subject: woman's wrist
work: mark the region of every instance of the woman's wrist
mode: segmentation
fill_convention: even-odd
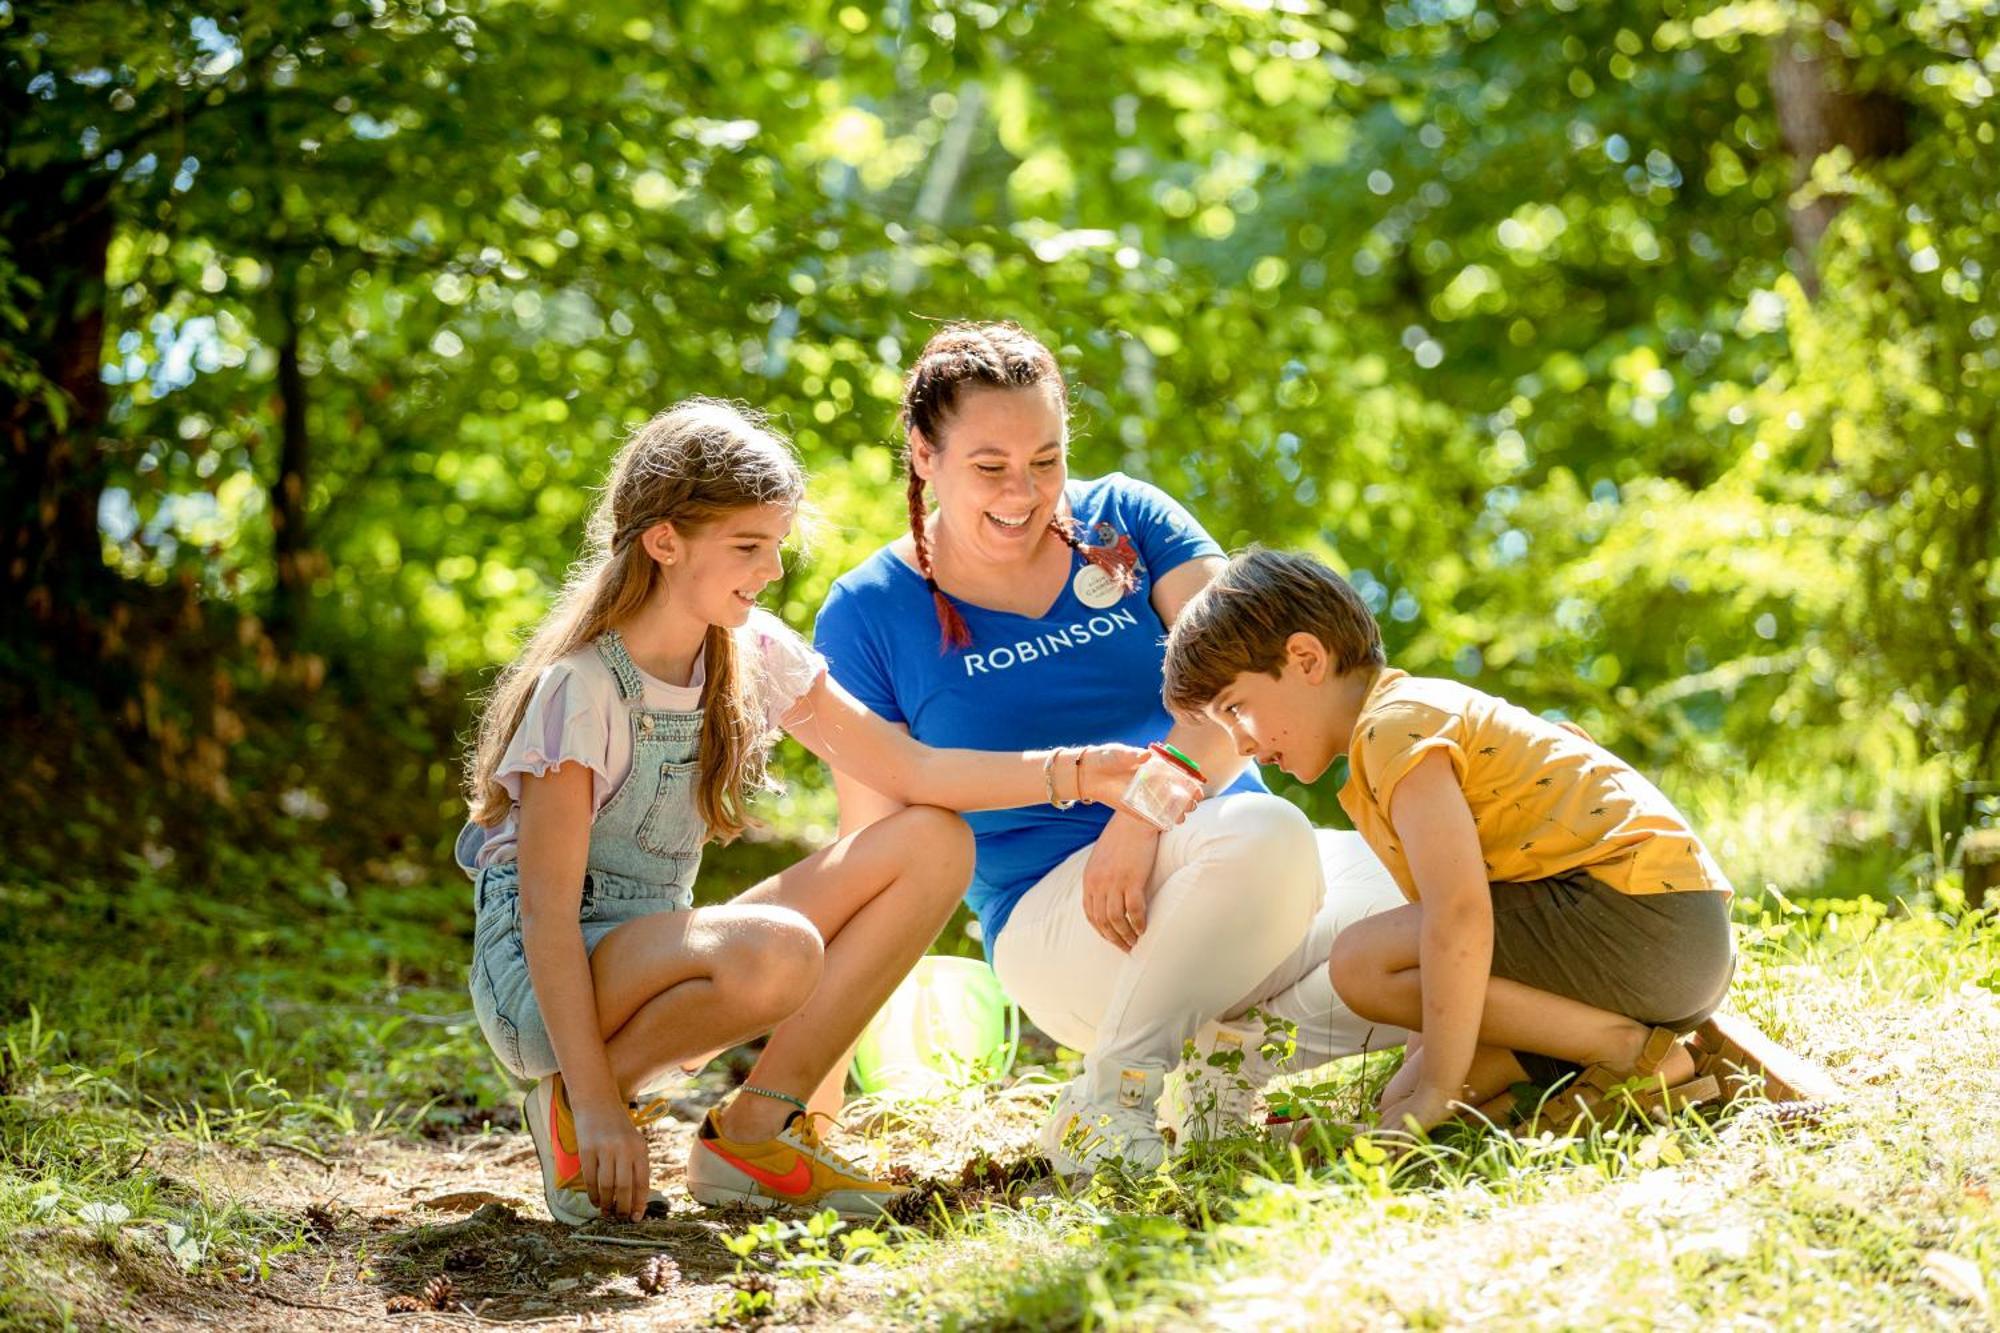
[[[1062,748],[1058,747],[1050,750],[1043,760],[1042,771],[1046,804],[1058,810],[1066,810],[1072,808],[1077,802],[1075,798],[1064,800],[1058,796],[1056,767],[1063,754]]]

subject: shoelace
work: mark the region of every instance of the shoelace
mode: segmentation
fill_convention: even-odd
[[[851,1174],[873,1178],[870,1174],[825,1144],[816,1121],[824,1120],[833,1128],[841,1128],[840,1122],[832,1115],[822,1112],[808,1111],[794,1118],[787,1128],[792,1131],[800,1144],[826,1163]]]
[[[667,1098],[661,1097],[654,1099],[643,1106],[628,1106],[628,1113],[635,1127],[642,1130],[668,1115],[671,1109]],[[580,1172],[556,1183],[556,1188],[580,1194],[586,1193],[577,1183],[581,1178]]]
[[[667,1098],[659,1096],[642,1107],[636,1106],[627,1109],[635,1128],[643,1129],[670,1114],[671,1108]]]

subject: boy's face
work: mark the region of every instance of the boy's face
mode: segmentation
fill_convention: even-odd
[[[1352,710],[1342,709],[1343,694],[1322,643],[1313,635],[1298,632],[1287,641],[1286,655],[1277,676],[1255,671],[1240,674],[1204,708],[1205,715],[1228,734],[1239,753],[1251,757],[1260,764],[1273,765],[1302,782],[1315,782],[1348,746],[1353,726]]]

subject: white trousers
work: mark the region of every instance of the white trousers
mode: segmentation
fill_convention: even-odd
[[[1358,834],[1314,829],[1297,807],[1274,796],[1246,793],[1204,801],[1184,823],[1162,835],[1149,882],[1147,927],[1129,955],[1099,935],[1083,914],[1083,878],[1089,846],[1068,857],[1022,897],[993,948],[994,967],[1004,988],[1036,1025],[1060,1043],[1085,1052],[1084,1095],[1092,1102],[1114,1101],[1123,1069],[1167,1071],[1179,1063],[1184,1043],[1211,1022],[1237,1017],[1253,1006],[1297,1024],[1301,1067],[1354,1052],[1400,1044],[1406,1034],[1361,1021],[1338,1000],[1326,970],[1333,939],[1343,926],[1406,901]]]

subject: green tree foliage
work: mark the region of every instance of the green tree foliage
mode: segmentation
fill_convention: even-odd
[[[0,383],[9,395],[8,587],[24,607],[102,598],[99,555],[115,589],[186,584],[381,698],[453,690],[509,653],[575,551],[591,489],[625,429],[687,392],[735,395],[773,411],[808,457],[824,522],[777,601],[803,627],[830,579],[900,527],[894,414],[900,371],[937,317],[1017,318],[1055,343],[1075,386],[1077,471],[1133,470],[1180,494],[1224,541],[1308,545],[1340,563],[1380,611],[1396,657],[1565,710],[1644,760],[1812,777],[1815,800],[1843,806],[1991,771],[2000,752],[2000,630],[1992,282],[2000,206],[1995,3],[1424,0],[1386,5],[1095,0],[1080,5],[389,1],[0,4],[6,154],[0,187]],[[98,349],[99,374],[77,373],[79,340]]]

